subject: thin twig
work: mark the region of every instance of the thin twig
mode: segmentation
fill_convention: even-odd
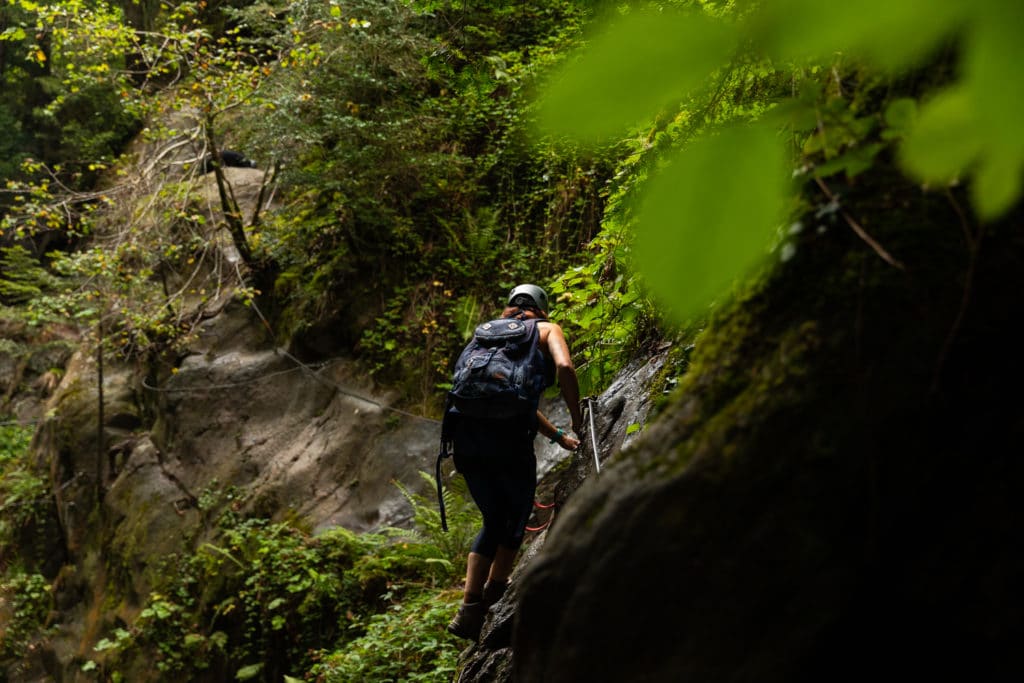
[[[960,225],[963,232],[969,253],[968,263],[963,290],[957,314],[945,338],[937,359],[930,392],[934,394],[939,388],[939,379],[953,344],[959,333],[970,302],[984,228],[980,225],[975,236],[972,232],[970,224],[967,217],[951,192],[947,189],[945,194],[960,219]]]
[[[854,232],[878,254],[881,258],[892,266],[905,271],[905,266],[898,260],[893,257],[858,224],[856,220],[844,209],[840,207],[840,211],[844,219]],[[816,183],[830,201],[838,204],[834,195],[821,178],[815,178]]]

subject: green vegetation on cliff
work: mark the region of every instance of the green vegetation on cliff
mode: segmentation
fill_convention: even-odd
[[[351,353],[425,415],[437,410],[452,357],[477,319],[500,308],[502,293],[526,279],[548,286],[575,353],[586,395],[600,391],[643,342],[701,322],[710,300],[723,298],[757,268],[790,258],[815,227],[790,220],[811,214],[857,236],[864,256],[901,268],[892,248],[900,238],[847,212],[840,190],[894,163],[924,191],[939,193],[969,183],[968,203],[959,204],[972,264],[985,221],[1002,215],[1020,196],[1024,144],[1015,116],[1023,107],[1014,83],[1021,9],[998,0],[888,3],[664,1],[612,8],[589,2],[402,2],[132,3],[19,0],[0,7],[0,82],[4,83],[2,160],[0,304],[30,324],[69,319],[96,332],[107,353],[169,373],[187,348],[200,322],[232,295],[257,306],[280,341],[310,359]],[[211,536],[169,561],[167,585],[148,598],[134,621],[104,632],[83,670],[114,681],[152,656],[167,673],[271,680],[283,675],[352,679],[442,680],[454,666],[454,645],[436,636],[449,596],[428,597],[457,579],[456,548],[339,533],[315,537],[287,525],[231,516],[230,505],[211,518]],[[44,512],[49,493],[16,432],[4,433],[0,547],[11,550]],[[47,623],[49,594],[38,563],[23,548],[24,566],[3,560],[3,657],[17,657]],[[212,177],[196,173],[205,155],[227,147],[243,149],[262,166],[249,213],[220,168]],[[815,341],[816,329],[787,341],[797,353]],[[725,328],[705,340],[723,346],[742,335]],[[389,658],[400,635],[418,644]]]

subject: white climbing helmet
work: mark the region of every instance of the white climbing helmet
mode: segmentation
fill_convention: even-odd
[[[522,284],[515,287],[510,291],[507,304],[510,306],[533,306],[545,312],[548,310],[548,297],[545,291],[538,286],[531,284]]]

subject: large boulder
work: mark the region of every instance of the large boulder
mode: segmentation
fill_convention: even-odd
[[[797,681],[891,679],[1020,680],[1024,675],[1019,646],[1024,636],[1024,558],[1018,526],[1024,507],[1024,462],[1019,455],[1024,426],[1018,399],[1024,366],[1014,330],[1024,278],[1023,211],[983,231],[963,210],[959,196],[925,195],[894,177],[846,189],[845,209],[903,265],[890,264],[851,231],[841,211],[812,213],[793,244],[797,254],[718,313],[700,340],[675,400],[643,438],[575,492],[521,579],[510,654],[515,680],[533,683],[548,681]]]

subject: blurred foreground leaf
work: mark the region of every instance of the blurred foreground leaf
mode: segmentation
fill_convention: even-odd
[[[781,211],[787,192],[783,150],[773,131],[764,127],[737,127],[700,140],[683,150],[650,181],[638,214],[637,257],[644,275],[657,297],[680,319],[690,315],[741,276],[747,274],[767,253],[769,240],[781,217]]]
[[[595,142],[621,133],[626,129],[653,118],[661,108],[700,87],[714,70],[724,64],[732,46],[732,35],[721,23],[699,14],[668,12],[654,14],[643,12],[629,15],[609,26],[592,40],[586,48],[555,74],[542,98],[539,117],[542,129],[587,142]]]
[[[775,0],[764,5],[761,11],[752,15],[748,28],[757,43],[773,58],[792,60],[827,58],[839,52],[846,52],[869,59],[876,66],[893,70],[904,68],[927,54],[937,42],[949,36],[960,26],[970,7],[960,0],[848,0],[841,2],[822,2],[818,0]]]

